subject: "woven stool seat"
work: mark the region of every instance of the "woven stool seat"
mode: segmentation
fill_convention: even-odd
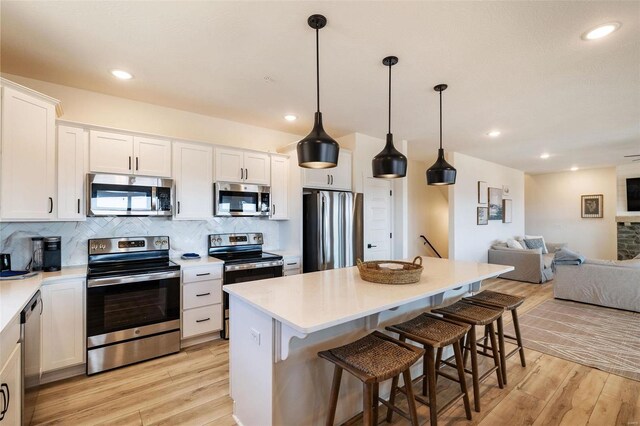
[[[404,347],[377,336],[376,334],[370,334],[362,338],[346,345],[328,350],[336,359],[340,360],[357,372],[363,373],[375,379],[374,382],[378,382],[386,380],[395,376],[400,371],[407,369],[421,357],[421,353],[407,349]]]
[[[442,314],[473,325],[487,325],[492,323],[502,316],[502,310],[494,309],[477,305],[462,301],[459,301],[451,305],[445,307],[432,310],[432,312]]]
[[[456,324],[450,321],[446,321],[428,314],[422,313],[416,317],[405,322],[388,327],[386,329],[403,334],[407,334],[410,339],[421,343],[425,343],[435,348],[447,346],[461,339],[469,330],[470,326],[463,324]],[[415,338],[420,340],[413,340]]]
[[[467,300],[490,306],[498,307],[510,311],[520,306],[525,300],[526,298],[508,294],[487,290],[485,290],[477,294],[469,297],[465,297],[464,300]]]

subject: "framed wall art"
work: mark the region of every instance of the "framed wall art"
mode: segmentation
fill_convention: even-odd
[[[510,199],[503,199],[503,223],[511,223],[512,221],[512,200]]]
[[[487,183],[482,181],[478,181],[478,204],[487,204],[488,200]]]
[[[477,207],[477,225],[488,225],[488,207]]]
[[[502,201],[502,188],[488,188],[489,215],[488,220],[503,220]]]
[[[581,195],[581,218],[603,218],[603,194],[598,194],[594,195]]]

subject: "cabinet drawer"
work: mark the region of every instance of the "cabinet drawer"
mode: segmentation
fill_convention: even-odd
[[[183,270],[183,283],[187,284],[188,283],[220,279],[222,278],[222,265],[218,266],[210,266],[199,268],[189,268]]]
[[[186,338],[222,329],[222,304],[216,304],[183,311],[182,337]]]
[[[287,276],[300,274],[301,273],[299,268],[295,268],[297,269],[287,269],[283,271],[283,276]]]
[[[183,309],[189,309],[209,305],[222,303],[222,292],[221,288],[222,284],[221,280],[211,280],[207,281],[202,281],[183,286]]]
[[[294,269],[299,269],[301,266],[300,257],[285,257],[284,259],[284,263],[283,270]]]

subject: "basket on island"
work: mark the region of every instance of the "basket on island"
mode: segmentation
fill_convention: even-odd
[[[357,258],[357,265],[361,278],[366,281],[375,283],[395,285],[409,284],[419,282],[423,269],[421,256],[416,256],[412,262],[408,262],[389,260],[368,261],[364,262]]]

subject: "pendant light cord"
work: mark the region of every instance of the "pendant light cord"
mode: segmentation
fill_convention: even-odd
[[[389,98],[388,102],[389,106],[388,117],[388,134],[391,134],[391,68],[392,66],[390,62],[389,67]]]
[[[320,112],[320,98],[319,100],[320,94],[319,72],[319,30],[320,29],[316,28],[316,61],[317,83],[317,112]]]
[[[440,97],[440,149],[442,149],[442,89],[439,93]]]

